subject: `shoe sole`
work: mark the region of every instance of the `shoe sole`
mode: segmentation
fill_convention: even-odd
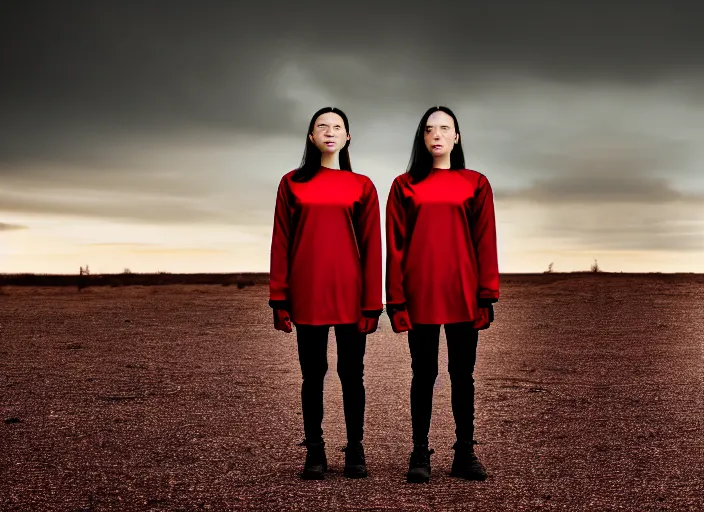
[[[368,476],[367,469],[365,465],[346,465],[343,470],[343,476],[350,478],[364,478]]]
[[[308,471],[304,470],[301,474],[301,479],[306,480],[322,480],[325,478],[325,474],[327,470],[327,466],[322,466],[322,469],[319,471]]]
[[[420,475],[413,473],[408,473],[407,476],[407,483],[428,483],[430,479],[430,477],[425,477],[427,476]]]
[[[354,479],[359,478],[364,478],[368,477],[368,474],[366,470],[362,471],[356,470],[349,471],[345,470],[347,471],[343,471],[343,476]]]

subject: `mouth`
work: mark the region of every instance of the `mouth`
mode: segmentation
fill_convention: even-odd
[[[442,149],[443,146],[441,145],[434,145],[430,147],[434,150],[441,149]]]
[[[325,145],[329,147],[333,147],[335,146],[335,142],[333,141],[329,141],[325,142]]]

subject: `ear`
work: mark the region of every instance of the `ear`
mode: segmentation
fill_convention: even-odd
[[[312,134],[309,134],[309,138],[312,143],[314,143],[314,140]]]

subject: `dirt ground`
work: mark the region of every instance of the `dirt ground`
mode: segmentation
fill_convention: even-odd
[[[448,477],[454,434],[444,340],[441,346],[441,370],[436,384],[431,434],[433,477],[427,486],[404,482],[411,444],[409,397],[411,373],[406,334],[394,335],[384,314],[379,330],[368,338],[365,376],[367,399],[365,442],[370,478],[350,481],[342,476],[345,433],[333,331],[330,337],[324,425],[331,473],[324,482],[308,482],[298,479],[305,455],[300,404],[300,378],[294,335],[273,330],[266,287],[176,286],[77,288],[4,287],[0,292],[0,505],[2,511],[195,510],[551,510],[704,511],[704,275],[553,275],[503,279],[494,325],[480,334],[476,371],[477,451],[491,476],[486,482],[468,482]]]

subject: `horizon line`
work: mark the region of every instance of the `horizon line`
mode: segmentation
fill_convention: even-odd
[[[0,276],[54,276],[58,277],[77,276],[81,275],[86,276],[111,276],[142,275],[212,275],[231,276],[236,275],[259,276],[269,276],[270,272],[235,271],[231,272],[178,272],[157,271],[153,272],[134,272],[94,273],[84,274],[17,272],[12,273],[0,272]],[[704,275],[704,272],[684,271],[675,272],[655,271],[642,272],[591,270],[576,270],[572,271],[546,271],[524,272],[499,272],[499,276],[535,275],[558,274],[626,274],[633,275],[662,274],[675,275],[680,274],[693,275]]]

